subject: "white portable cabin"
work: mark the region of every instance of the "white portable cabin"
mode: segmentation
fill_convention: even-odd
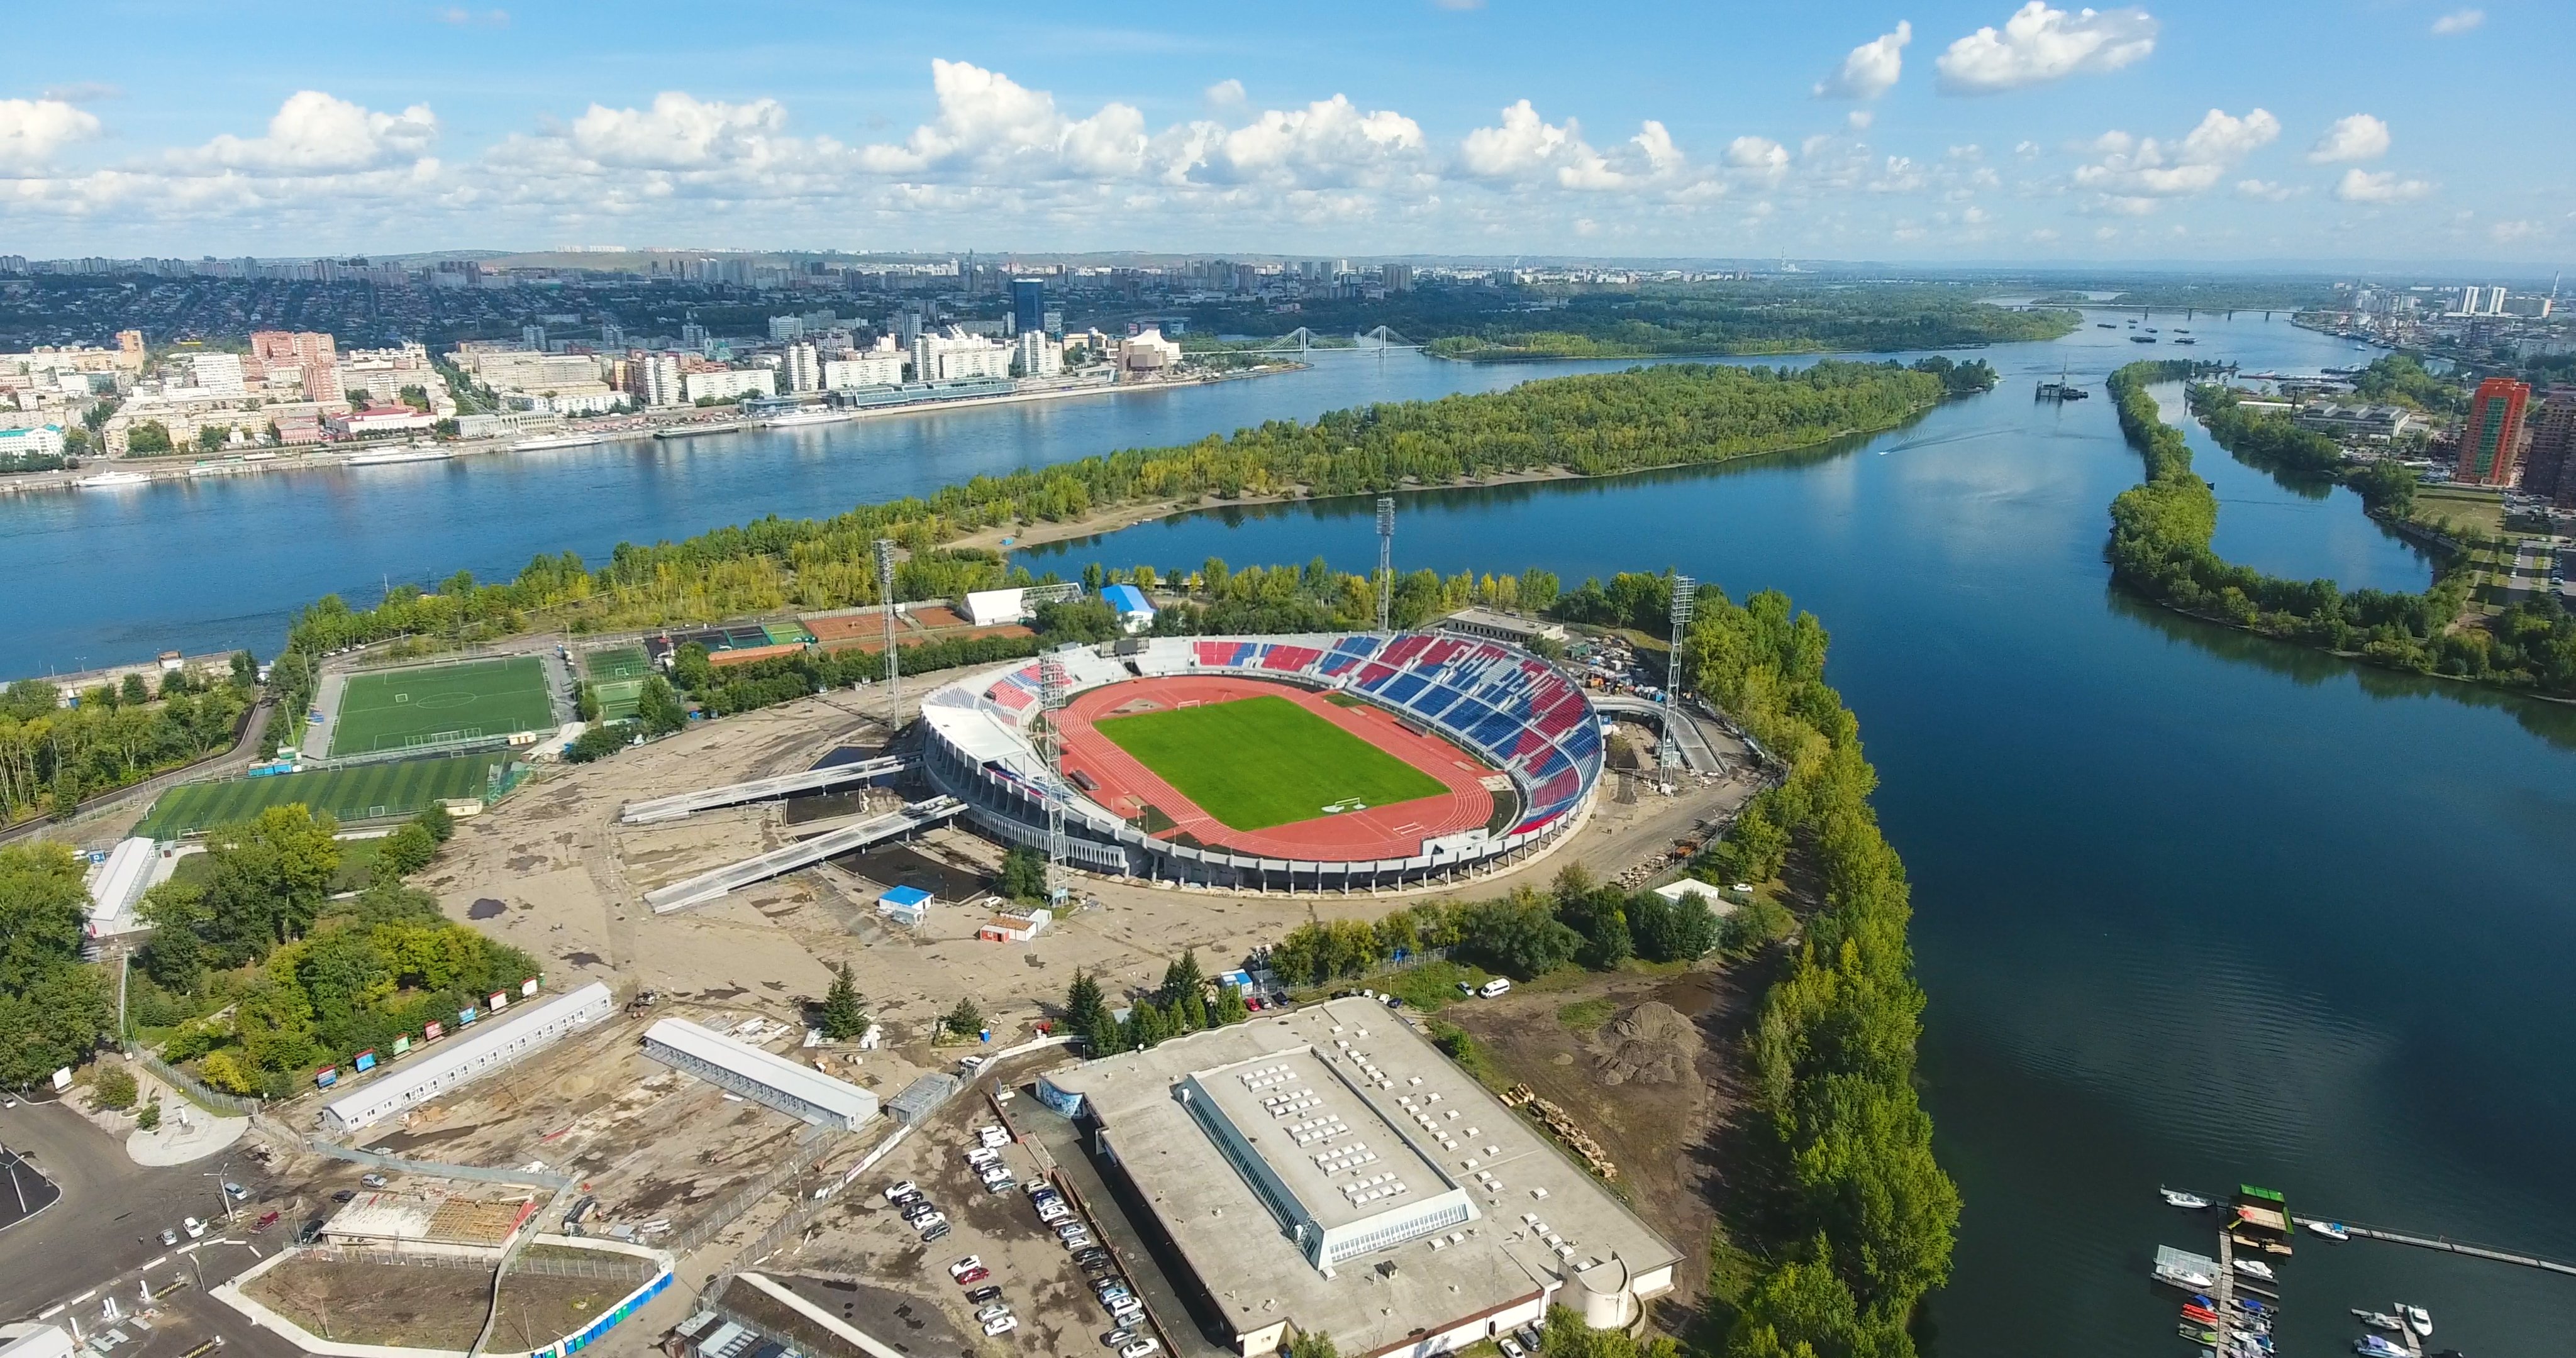
[[[513,1063],[558,1040],[611,1015],[616,1007],[606,984],[595,982],[539,1004],[504,1022],[484,1021],[395,1064],[386,1074],[324,1105],[321,1116],[326,1131],[344,1136],[447,1093]]]
[[[811,1124],[855,1130],[876,1115],[880,1107],[875,1094],[753,1045],[716,1034],[683,1019],[667,1018],[656,1022],[644,1035],[644,1050],[648,1057]]]

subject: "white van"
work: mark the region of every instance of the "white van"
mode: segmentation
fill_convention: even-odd
[[[1476,993],[1483,998],[1490,999],[1498,997],[1509,992],[1513,983],[1507,978],[1496,977],[1479,988]]]

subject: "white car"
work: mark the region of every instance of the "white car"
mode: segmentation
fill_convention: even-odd
[[[1511,1334],[1498,1337],[1497,1343],[1505,1358],[1524,1358],[1524,1349]]]
[[[1118,1351],[1121,1358],[1149,1358],[1160,1351],[1160,1345],[1157,1339],[1149,1336],[1139,1339]]]
[[[979,1256],[970,1255],[961,1258],[950,1265],[948,1270],[952,1278],[956,1278],[983,1266]]]
[[[983,1331],[988,1337],[1001,1335],[1017,1328],[1018,1322],[1015,1316],[1006,1313],[983,1324]]]
[[[918,1194],[919,1190],[913,1181],[902,1181],[886,1189],[883,1197],[891,1204],[904,1197]]]
[[[194,1217],[185,1217],[183,1221],[183,1228],[186,1235],[191,1239],[201,1239],[206,1233],[206,1224]]]
[[[1064,1238],[1064,1247],[1070,1252],[1086,1248],[1094,1243],[1091,1237],[1087,1233]]]
[[[974,1318],[980,1323],[987,1323],[1000,1317],[1013,1314],[1007,1305],[996,1303],[984,1307],[976,1312]]]
[[[942,1213],[934,1211],[911,1223],[917,1232],[926,1235],[935,1227],[947,1225],[947,1219]]]

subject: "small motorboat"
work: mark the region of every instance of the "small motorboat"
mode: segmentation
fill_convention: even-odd
[[[2205,1347],[2214,1348],[2220,1340],[2216,1330],[2186,1320],[2179,1324],[2179,1336]]]
[[[2319,1236],[2338,1242],[2346,1242],[2351,1238],[2349,1230],[2342,1223],[2322,1220],[2308,1219],[2300,1223]]]
[[[2235,1271],[2259,1280],[2269,1282],[2276,1280],[2275,1272],[2268,1263],[2249,1258],[2236,1258],[2231,1261]]]
[[[2356,1340],[2353,1346],[2354,1352],[2366,1358],[2415,1358],[2408,1349],[2374,1334],[2367,1334]]]
[[[2404,1318],[2407,1326],[2419,1337],[2429,1339],[2433,1332],[2433,1323],[2428,1311],[2420,1306],[2399,1303],[2396,1308]]]
[[[2401,1334],[2406,1327],[2404,1321],[2398,1316],[2386,1313],[2366,1311],[2359,1308],[2352,1308],[2351,1314],[2364,1325]]]
[[[2210,1199],[2197,1195],[2161,1187],[2159,1191],[2167,1205],[2186,1210],[2205,1210],[2214,1205]]]

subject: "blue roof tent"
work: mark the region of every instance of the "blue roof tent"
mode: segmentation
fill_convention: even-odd
[[[1100,592],[1101,599],[1110,606],[1118,618],[1133,631],[1150,625],[1156,611],[1138,587],[1125,584],[1115,584],[1104,587]]]

